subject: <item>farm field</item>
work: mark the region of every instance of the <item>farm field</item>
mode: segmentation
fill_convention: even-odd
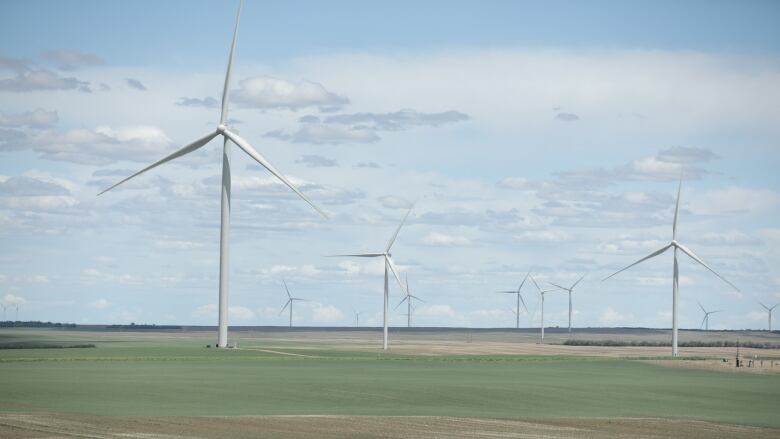
[[[686,367],[667,367],[667,363],[708,363],[734,354],[734,348],[687,348],[680,351],[696,360],[669,360],[669,348],[535,345],[534,334],[507,330],[481,331],[394,331],[389,354],[378,352],[379,331],[319,330],[250,330],[233,332],[240,348],[223,350],[205,348],[214,339],[214,331],[126,332],[30,329],[2,329],[0,342],[25,341],[94,344],[95,348],[0,350],[0,437],[42,437],[73,434],[81,429],[97,437],[125,434],[165,434],[189,437],[252,436],[263,430],[273,437],[322,437],[325,430],[334,437],[422,437],[442,434],[472,436],[469,431],[495,437],[634,437],[640,432],[647,437],[778,437],[780,421],[776,415],[780,391],[780,363],[762,373],[734,373]],[[639,331],[578,334],[600,340],[627,337],[654,339],[665,335]],[[754,348],[743,353],[763,359],[767,365],[780,360],[780,351]],[[778,335],[758,332],[738,334],[742,341],[777,341]],[[569,335],[552,333],[549,342],[558,343]],[[717,332],[705,335],[717,340]],[[693,340],[696,334],[682,333]]]

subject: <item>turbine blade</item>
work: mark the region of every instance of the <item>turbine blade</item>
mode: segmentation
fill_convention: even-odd
[[[366,254],[347,254],[329,255],[325,256],[328,257],[367,257],[365,258],[372,257],[381,257],[385,255],[381,253],[368,253]]]
[[[288,298],[292,298],[285,280],[283,280],[283,282],[286,292],[288,296]]]
[[[673,246],[670,244],[658,250],[657,250],[649,255],[644,257],[628,266],[618,271],[601,280],[604,281],[630,268],[646,260],[650,259],[663,253],[671,247]]]
[[[697,303],[701,309],[704,313],[708,313],[707,312],[703,306],[702,307],[701,303],[697,302]]]
[[[707,314],[705,314],[705,316],[701,322],[700,326],[700,330],[704,325],[704,324],[707,319]]]
[[[393,310],[395,310],[406,301],[409,297],[410,296],[404,296],[404,298],[397,304]]]
[[[281,315],[287,307],[292,301],[292,299],[289,299],[285,304],[283,308],[280,311],[279,315]]]
[[[401,229],[408,217],[412,210],[414,206],[413,202],[402,221],[399,225],[395,232],[392,236],[387,245],[385,252],[389,252]]]
[[[210,141],[220,133],[215,131],[204,136],[185,146],[171,154],[124,179],[97,194],[98,196],[135,177],[149,170],[174,159],[180,157],[196,150],[207,144]]]
[[[678,243],[677,246],[681,251],[706,268],[714,274],[719,278],[734,288],[739,292],[739,288],[737,287],[729,281],[724,278],[716,272],[697,256],[693,252],[692,250],[688,248],[683,245]]]
[[[538,284],[532,276],[531,275],[531,279],[534,284],[539,292],[541,293],[542,291]]]
[[[759,301],[757,301],[759,304],[767,310],[769,311],[771,309],[763,303]]]
[[[550,284],[562,290],[568,291],[569,289],[554,283],[550,282],[547,282]]]
[[[421,302],[425,302],[426,301],[414,295],[409,294],[408,297],[415,299]]]
[[[243,0],[241,0],[237,13],[233,36],[230,49],[222,97],[222,103],[220,119],[220,124],[226,124],[228,118],[229,92],[231,72],[237,38],[237,34],[239,26],[241,12],[243,5]]]
[[[682,179],[682,171],[681,173],[678,188],[677,198],[675,206],[674,220],[673,225],[673,240],[676,239],[676,232],[678,220],[679,205],[680,199]]]
[[[292,190],[325,218],[328,219],[327,214],[317,206],[308,198],[302,193],[278,171],[261,155],[244,139],[235,133],[227,129],[222,132],[226,136],[238,146],[246,153],[280,180]]]
[[[392,261],[392,259],[386,255],[385,254],[385,259],[390,269],[398,283],[399,286],[406,296],[409,293],[406,291],[404,286],[396,270]]]
[[[518,288],[517,293],[519,294],[522,288],[530,275],[530,270],[526,275]]]
[[[499,291],[495,293],[506,294],[517,294],[517,292],[515,291]]]
[[[569,289],[569,290],[573,290],[578,283],[582,280],[583,280],[586,275],[587,274],[583,274]]]
[[[528,313],[528,309],[524,300],[521,294],[518,294],[520,298],[520,300],[526,312],[527,313]]]

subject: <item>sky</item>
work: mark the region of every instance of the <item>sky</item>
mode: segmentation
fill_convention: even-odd
[[[329,215],[326,221],[238,148],[232,149],[231,325],[286,325],[284,279],[296,297],[295,324],[307,326],[348,326],[359,310],[361,326],[382,323],[382,261],[329,258],[329,254],[381,251],[413,202],[412,211],[391,252],[412,294],[420,297],[411,320],[418,326],[513,327],[513,296],[495,292],[516,289],[529,271],[540,286],[569,285],[585,274],[573,295],[573,326],[671,327],[672,254],[666,253],[602,282],[603,278],[670,242],[678,179],[683,175],[678,239],[739,289],[733,288],[684,255],[680,255],[680,327],[699,328],[704,308],[723,311],[710,317],[711,329],[766,328],[766,313],[757,302],[780,303],[780,124],[780,4],[773,1],[517,1],[335,2],[247,0],[243,10],[233,71],[229,124]],[[219,102],[238,2],[196,1],[4,1],[0,3],[0,298],[9,319],[35,320],[83,323],[217,324],[221,144],[216,140],[196,152],[159,167],[99,197],[98,192],[214,129],[219,117]],[[545,324],[567,326],[568,300],[566,293],[550,293],[545,300]],[[539,325],[539,303],[535,288],[527,282],[521,290],[529,311],[521,310],[521,326]],[[398,285],[390,283],[391,309],[404,297]],[[391,326],[406,324],[403,307],[391,312]]]

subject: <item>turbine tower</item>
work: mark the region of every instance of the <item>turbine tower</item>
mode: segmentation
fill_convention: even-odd
[[[712,314],[720,312],[722,310],[708,311],[700,304],[702,303],[697,302],[704,314],[704,317],[701,324],[700,325],[700,330],[703,326],[705,328],[705,332],[709,330],[709,316]]]
[[[775,307],[777,307],[780,303],[773,305],[775,306],[769,307],[764,304],[765,303],[759,302],[760,305],[767,310],[768,314],[768,331],[771,332],[772,330],[772,313]]]
[[[358,327],[359,327],[359,316],[365,312],[359,312],[353,308],[353,312],[355,316],[355,326]]]
[[[287,186],[324,217],[328,218],[326,214],[303,194],[280,172],[234,130],[230,128],[228,119],[230,78],[243,0],[238,9],[228,61],[222,95],[221,111],[219,122],[215,130],[209,133],[108,188],[98,194],[98,196],[133,178],[153,168],[199,149],[218,136],[223,136],[221,208],[220,247],[218,339],[216,347],[227,348],[229,283],[229,237],[231,193],[231,141]]]
[[[682,178],[681,176],[678,187],[678,191],[674,214],[672,239],[669,244],[603,279],[604,281],[644,261],[662,254],[673,247],[673,283],[672,287],[673,293],[672,316],[672,356],[678,356],[678,302],[679,280],[679,271],[677,257],[678,250],[687,255],[692,259],[707,269],[720,279],[737,290],[740,291],[736,286],[721,276],[710,267],[690,249],[677,241],[676,237]]]
[[[413,311],[412,298],[421,302],[425,301],[416,296],[410,294],[409,292],[408,279],[408,275],[405,279],[406,283],[406,294],[402,300],[398,304],[394,309],[395,310],[406,301],[407,303],[407,314],[406,312],[407,319],[407,328],[410,328],[412,311]]]
[[[406,214],[388,243],[385,249],[382,253],[349,254],[333,255],[329,257],[351,257],[370,258],[381,257],[384,261],[384,291],[383,314],[383,350],[388,350],[388,315],[389,293],[388,271],[392,272],[393,275],[404,294],[408,294],[405,290],[405,288],[398,275],[392,260],[390,250],[396,239],[401,229],[409,215],[414,205],[412,205]]]
[[[559,291],[554,289],[546,290],[542,290],[536,282],[532,276],[529,276],[536,287],[540,295],[541,306],[540,317],[540,344],[542,344],[544,339],[544,296],[546,293]]]
[[[568,332],[571,333],[571,328],[572,306],[572,293],[577,284],[586,276],[584,275],[576,281],[571,287],[567,288],[554,283],[550,282],[550,284],[564,291],[568,292],[569,305],[568,314]]]
[[[281,315],[288,306],[289,304],[289,327],[292,328],[293,318],[293,305],[294,301],[308,301],[305,299],[292,297],[287,286],[286,282],[283,280],[284,287],[288,297],[288,300],[280,311],[279,315]]]
[[[527,313],[528,311],[526,304],[521,294],[521,290],[524,284],[530,275],[530,270],[521,283],[516,291],[500,291],[496,293],[503,294],[517,294],[516,310],[512,310],[516,317],[516,329],[520,329],[519,328],[520,304],[522,303],[524,309]]]

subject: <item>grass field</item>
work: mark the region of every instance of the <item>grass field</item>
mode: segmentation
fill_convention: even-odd
[[[12,329],[0,331],[0,341],[38,341],[92,343],[94,348],[0,350],[0,427],[0,432],[33,433],[36,429],[20,427],[24,417],[42,413],[90,417],[92,423],[133,423],[133,419],[187,417],[196,423],[199,416],[272,416],[287,415],[432,417],[429,419],[458,418],[500,419],[504,422],[545,422],[565,434],[564,424],[576,420],[582,424],[604,425],[604,437],[610,437],[606,421],[656,418],[703,421],[766,428],[746,431],[745,437],[780,435],[780,373],[747,374],[662,366],[623,357],[620,352],[632,353],[631,348],[614,348],[605,356],[576,355],[578,347],[533,347],[538,354],[463,354],[470,345],[493,344],[498,352],[505,352],[504,344],[524,345],[507,339],[507,332],[478,334],[455,341],[438,333],[408,333],[397,336],[397,349],[387,355],[376,351],[376,332],[259,332],[240,334],[240,349],[220,350],[204,348],[214,335],[210,332],[127,333]],[[685,424],[690,438],[707,431],[703,424]],[[763,357],[780,359],[777,350],[762,353]],[[195,429],[191,436],[220,436]],[[434,356],[424,350],[429,344],[438,348]],[[702,356],[718,355],[703,347]],[[442,352],[441,345],[450,346],[452,353]],[[262,418],[265,423],[277,418]]]

